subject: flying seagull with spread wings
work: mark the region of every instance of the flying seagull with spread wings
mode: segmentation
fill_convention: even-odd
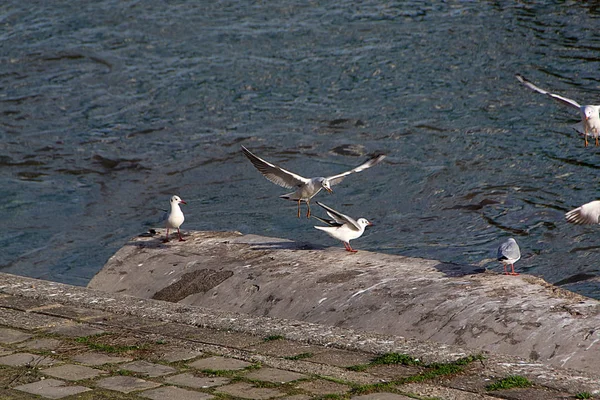
[[[385,155],[380,155],[373,157],[364,163],[348,171],[333,176],[306,178],[292,172],[286,170],[255,155],[243,146],[241,146],[243,152],[261,174],[267,179],[273,183],[285,188],[294,189],[296,191],[282,195],[279,197],[290,200],[297,201],[298,205],[298,218],[300,218],[300,203],[304,201],[307,205],[307,218],[310,218],[311,213],[310,208],[310,200],[323,189],[332,193],[331,186],[340,183],[347,176],[353,173],[357,173],[380,163],[385,157]]]
[[[581,116],[584,129],[584,141],[586,148],[588,145],[588,134],[593,135],[595,139],[595,145],[599,147],[600,121],[600,106],[596,105],[581,105],[576,101],[557,94],[551,93],[538,87],[526,79],[521,74],[516,74],[516,79],[530,89],[542,94],[546,95],[564,104],[575,108],[579,110]]]

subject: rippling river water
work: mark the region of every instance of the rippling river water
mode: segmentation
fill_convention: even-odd
[[[563,212],[597,198],[600,147],[586,147],[572,127],[580,119],[576,112],[519,85],[513,75],[519,72],[542,87],[586,103],[600,103],[600,11],[594,2],[562,1],[517,2],[321,1],[240,2],[236,1],[7,1],[0,3],[0,161],[1,271],[84,285],[129,238],[156,225],[172,193],[187,200],[185,229],[234,230],[342,247],[340,243],[312,228],[316,221],[297,220],[295,204],[277,197],[289,191],[267,182],[240,152],[240,145],[291,170],[309,176],[341,172],[361,163],[370,153],[383,152],[389,156],[383,164],[346,179],[331,195],[320,193],[318,199],[342,212],[371,219],[376,225],[352,245],[362,249],[502,268],[492,260],[499,243],[512,235],[520,243],[523,256],[516,268],[599,299],[600,227],[566,225]]]

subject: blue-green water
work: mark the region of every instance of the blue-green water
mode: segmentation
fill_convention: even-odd
[[[577,113],[520,86],[513,76],[517,71],[541,86],[586,103],[600,102],[599,9],[592,3],[570,1],[511,3],[458,1],[440,2],[397,1],[255,2],[219,1],[101,1],[85,2],[8,0],[0,3],[0,161],[1,271],[84,285],[129,238],[156,225],[172,193],[187,200],[185,229],[235,230],[336,246],[337,242],[312,227],[316,221],[298,220],[294,203],[277,198],[288,191],[264,180],[239,151],[241,143],[263,157],[307,176],[338,173],[356,165],[377,151],[389,154],[384,164],[348,178],[330,195],[322,193],[317,199],[352,216],[365,217],[377,224],[353,244],[356,248],[480,265],[493,258],[500,242],[513,235],[521,245],[523,257],[516,268],[555,282],[574,277],[600,276],[600,226],[577,227],[564,223],[564,212],[596,198],[600,148],[586,147],[571,126],[579,120]],[[590,279],[566,287],[600,299],[599,280]]]

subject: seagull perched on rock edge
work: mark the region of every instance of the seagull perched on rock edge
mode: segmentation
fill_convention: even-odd
[[[185,241],[181,235],[180,231],[180,227],[183,223],[185,219],[182,211],[179,204],[188,204],[176,195],[173,195],[170,200],[170,211],[164,215],[164,220],[166,220],[166,237],[163,241],[165,243],[169,241],[169,229],[176,229],[179,237],[179,241]]]
[[[521,256],[519,247],[515,239],[510,238],[498,247],[497,258],[503,265],[504,267],[504,275],[520,275],[514,271],[514,263],[518,261]],[[512,272],[510,274],[507,270],[507,265],[511,265]]]
[[[314,226],[315,228],[323,231],[334,238],[342,241],[347,251],[355,253],[357,251],[350,246],[350,240],[358,238],[363,234],[366,227],[374,225],[365,218],[360,218],[356,220],[333,209],[317,201],[318,205],[325,209],[327,213],[332,219],[330,220],[325,219],[314,216],[313,217],[329,225],[325,227],[321,226]]]

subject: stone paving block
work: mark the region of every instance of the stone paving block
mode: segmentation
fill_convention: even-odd
[[[65,317],[70,319],[79,320],[91,320],[103,318],[112,315],[103,311],[93,309],[89,308],[82,308],[71,306],[61,304],[56,307],[49,308],[45,308],[41,310],[46,314],[56,316]]]
[[[309,345],[299,342],[282,339],[279,340],[273,340],[265,341],[263,340],[259,343],[243,348],[245,350],[272,356],[285,357],[293,357],[302,354],[310,353],[314,355],[330,350],[325,347]]]
[[[225,385],[229,383],[230,379],[222,377],[199,377],[194,375],[190,373],[185,373],[176,375],[166,378],[165,382],[181,386],[185,386],[199,389]]]
[[[346,393],[351,390],[350,386],[326,380],[318,379],[318,380],[302,382],[298,383],[295,387],[309,392],[318,396],[323,396],[329,394],[342,394]]]
[[[188,332],[184,338],[189,339],[197,340],[204,343],[213,344],[240,349],[262,342],[263,339],[257,336],[243,333],[194,327],[194,330]],[[164,333],[168,334],[168,331]]]
[[[180,348],[172,348],[170,349],[165,349],[155,353],[155,357],[160,360],[168,362],[175,362],[189,360],[203,355],[203,353],[199,351],[192,350]]]
[[[48,304],[48,299],[40,299],[8,295],[4,295],[0,297],[0,307],[8,308],[18,310],[25,311],[37,308]]]
[[[177,372],[175,368],[168,366],[157,364],[152,363],[142,360],[140,360],[121,365],[121,368],[127,370],[133,371],[139,373],[144,374],[150,377],[156,377],[165,375]]]
[[[0,343],[8,344],[12,344],[22,342],[32,337],[33,335],[17,330],[13,329],[4,328],[0,328]]]
[[[45,369],[41,371],[43,374],[51,376],[57,378],[68,380],[75,381],[87,379],[92,379],[108,372],[84,366],[68,364],[66,364]]]
[[[459,400],[495,400],[497,397],[488,396],[488,395],[459,390],[441,386],[426,384],[411,383],[406,385],[398,386],[398,389],[404,392],[417,395],[421,397],[446,399]]]
[[[567,393],[539,388],[514,388],[516,389],[501,390],[489,392],[489,394],[495,396],[491,398],[496,399],[495,395],[503,399],[516,400],[562,400],[571,399],[574,397]]]
[[[304,379],[308,378],[308,376],[303,374],[280,369],[272,368],[265,367],[251,372],[245,375],[246,378],[254,379],[264,381],[275,383],[285,383],[297,380]]]
[[[280,400],[308,400],[312,398],[311,396],[305,395],[299,394],[301,395],[294,395],[280,398]]]
[[[16,353],[14,354],[8,355],[0,358],[0,365],[17,366],[23,366],[28,365],[37,367],[51,365],[60,362],[52,358],[44,356],[27,353]]]
[[[9,326],[13,328],[20,329],[33,330],[43,328],[48,328],[55,327],[70,323],[67,319],[39,314],[20,311],[2,308],[0,308],[0,321],[2,321],[2,325]]]
[[[61,346],[63,342],[59,340],[51,338],[40,338],[38,339],[33,339],[17,345],[17,347],[26,349],[31,350],[55,350]]]
[[[380,393],[372,393],[370,394],[351,397],[352,400],[414,400],[409,397],[402,395],[392,393],[382,392]]]
[[[106,332],[101,329],[85,324],[70,324],[56,327],[48,330],[48,332],[74,338],[79,337],[92,336],[101,334]]]
[[[92,389],[82,386],[66,386],[66,383],[62,381],[53,379],[46,379],[40,381],[15,387],[13,389],[44,397],[42,398],[57,399],[69,396],[74,395],[88,391]]]
[[[132,358],[114,356],[110,356],[100,353],[89,352],[81,354],[71,357],[72,360],[79,363],[87,365],[96,366],[107,364],[115,364],[132,361]]]
[[[221,357],[219,356],[212,357],[200,359],[188,365],[191,367],[196,368],[202,370],[241,370],[253,364],[245,361],[232,358]]]
[[[350,366],[368,364],[376,355],[356,351],[356,352],[335,349],[331,349],[317,354],[309,358],[306,358],[305,360],[318,363],[342,367],[348,367]]]
[[[0,346],[0,357],[13,353],[14,351],[10,349],[6,348]]]
[[[149,328],[166,325],[166,322],[150,319],[140,318],[136,316],[111,314],[109,315],[96,318],[92,318],[88,321],[92,321],[97,324],[106,326],[109,331],[112,326],[136,330],[143,328]],[[165,330],[168,332],[168,329]]]
[[[115,376],[102,379],[97,382],[97,386],[106,389],[117,391],[124,393],[129,393],[134,391],[141,390],[149,389],[158,387],[160,384],[129,376]]]
[[[174,399],[175,400],[205,400],[215,398],[212,395],[205,393],[187,390],[175,387],[163,387],[155,389],[150,390],[137,394],[141,397],[148,398],[154,400]]]
[[[248,383],[241,382],[233,384],[220,387],[215,389],[215,392],[228,394],[235,397],[239,397],[248,399],[259,400],[263,400],[273,398],[281,397],[286,394],[274,389],[263,388],[259,388],[255,387]]]

